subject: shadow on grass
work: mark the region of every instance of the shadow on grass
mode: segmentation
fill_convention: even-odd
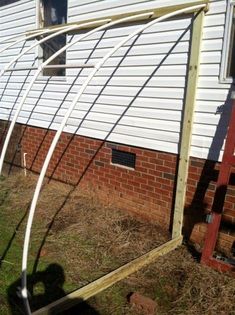
[[[8,242],[6,247],[0,257],[0,269],[2,265],[2,263],[5,259],[8,253],[8,252],[10,249],[14,240],[17,235],[18,232],[26,217],[28,213],[29,207],[27,209],[21,218],[19,222],[15,228],[15,229],[11,237]]]
[[[43,271],[39,271],[33,274],[28,276],[28,286],[29,302],[32,310],[34,311],[51,303],[65,296],[66,294],[63,287],[65,281],[65,277],[63,269],[60,265],[55,263],[50,265]],[[63,305],[55,307],[47,312],[48,315],[62,314],[67,315],[73,315],[77,314],[84,315],[100,315],[97,311],[87,303],[83,301],[78,299],[79,300],[68,300],[64,303],[65,307],[63,310]],[[25,314],[23,299],[21,297],[21,279],[18,279],[7,289],[8,301],[10,312],[10,314],[15,315]],[[68,309],[68,305],[75,305],[76,303],[76,307]]]

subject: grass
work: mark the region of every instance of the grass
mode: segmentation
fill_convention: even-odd
[[[33,229],[29,260],[29,290],[32,296],[30,301],[32,308],[36,309],[62,296],[66,293],[83,286],[151,249],[169,240],[169,235],[156,225],[140,221],[128,214],[122,212],[113,205],[102,205],[91,192],[87,196],[71,186],[52,181],[44,186],[38,205]],[[137,291],[151,298],[157,302],[157,315],[178,315],[211,315],[215,314],[228,315],[235,315],[234,297],[235,293],[235,280],[227,275],[219,273],[199,265],[186,247],[182,247],[162,257],[153,264],[99,294],[80,307],[75,308],[65,314],[73,314],[132,315],[137,314],[137,310],[130,306],[126,299],[129,294]],[[19,300],[16,293],[19,282],[23,241],[27,212],[35,185],[36,177],[31,175],[26,178],[20,173],[6,178],[0,177],[0,234],[1,238],[0,247],[1,262],[0,275],[0,315],[24,314]]]
[[[5,184],[6,182],[4,178],[1,178],[0,187],[0,249],[1,257],[0,280],[0,298],[2,302],[0,308],[0,313],[3,315],[12,313],[13,314],[22,313],[14,303],[14,293],[11,291],[21,284],[19,279],[21,272],[21,261],[23,241],[23,234],[25,225],[24,218],[26,214],[30,198],[22,198],[15,190],[9,181]],[[32,271],[34,260],[33,255],[30,255],[29,260],[29,270]],[[39,270],[45,268],[46,264],[41,260],[39,267]],[[25,189],[31,191],[32,187],[29,185]],[[11,305],[11,312],[9,309],[8,301]]]

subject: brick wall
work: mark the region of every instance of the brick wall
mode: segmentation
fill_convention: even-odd
[[[82,189],[91,189],[96,192],[99,197],[106,202],[114,202],[119,207],[132,212],[144,218],[153,220],[157,223],[163,224],[168,230],[170,226],[174,196],[177,167],[177,155],[133,147],[116,144],[79,136],[63,133],[55,151],[48,169],[47,175],[63,181],[77,185]],[[215,185],[218,175],[219,163],[195,158],[191,158],[190,163],[185,210],[185,218],[184,231],[186,235],[190,236],[192,241],[202,245],[205,233],[205,214],[209,212],[212,206],[215,189]],[[39,172],[55,132],[33,127],[23,127],[21,140],[22,152],[27,152],[27,168],[33,171]],[[218,245],[224,251],[230,251],[234,238],[231,228],[235,222],[235,186],[231,185],[228,190],[225,202],[224,223],[223,230],[220,234]],[[112,165],[111,160],[112,148],[129,152],[136,154],[136,167],[133,169]],[[230,184],[234,184],[232,178]]]
[[[99,196],[111,201],[115,201],[120,207],[125,208],[143,217],[151,219],[169,226],[173,195],[177,156],[154,151],[131,147],[124,146],[98,140],[63,133],[55,151],[51,162],[48,169],[47,175],[72,184],[89,187],[89,189],[99,190]],[[27,164],[28,168],[34,171],[39,172],[49,146],[54,135],[53,131],[48,132],[44,129],[27,127],[24,132],[22,143],[22,148],[27,154]],[[136,165],[135,170],[111,164],[111,160],[112,148],[130,152],[136,154]]]
[[[220,205],[223,209],[223,216],[217,245],[217,249],[227,254],[231,254],[231,249],[235,240],[235,233],[234,229],[235,221],[235,179],[234,181],[235,168],[232,169],[229,186],[228,186],[224,203],[220,204],[220,199],[222,192],[218,191],[216,201],[214,202],[216,187],[216,182],[218,178],[220,164],[213,161],[191,158],[189,170],[189,177],[187,185],[187,195],[185,207],[185,221],[184,226],[185,234],[190,236],[192,241],[198,243],[202,249],[206,230],[206,215],[212,209],[217,212],[221,211]]]
[[[19,124],[16,124],[12,134],[11,140],[9,144],[5,159],[7,161],[10,163],[14,163],[18,165],[21,165],[21,145],[20,145],[23,126]],[[6,121],[1,121],[0,119],[0,150],[1,150],[5,139],[6,133],[8,129],[9,123]]]

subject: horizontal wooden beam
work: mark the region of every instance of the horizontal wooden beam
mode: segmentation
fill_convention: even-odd
[[[150,16],[152,17],[150,18],[156,18],[175,11],[197,5],[204,4],[205,4],[205,11],[209,10],[208,9],[209,4],[209,0],[195,0],[194,2],[175,5],[157,8],[155,8],[147,10],[142,10],[125,13],[120,14],[111,16],[109,15],[105,15],[98,19],[94,19],[81,20],[77,22],[69,23],[65,24],[61,24],[61,27],[64,27],[66,25],[77,25],[79,29],[79,31],[82,29],[92,28],[89,26],[84,26],[80,28],[79,25],[83,24],[84,23],[97,22],[97,25],[94,24],[93,27],[99,26],[100,24],[99,20],[108,19],[110,18],[112,22],[113,21],[128,17],[135,15],[147,13],[151,11],[154,14]],[[43,28],[33,30],[29,31],[27,35],[30,35],[41,30],[43,30]],[[54,25],[52,26],[48,26],[44,28],[46,29],[50,29],[57,28],[58,30],[59,25]],[[140,20],[144,19],[142,18],[135,18],[137,19],[132,22]],[[188,11],[187,14],[196,12],[193,9],[192,12]],[[73,30],[71,33],[77,32]]]
[[[93,296],[104,290],[133,273],[153,262],[158,258],[168,253],[176,248],[182,244],[182,237],[179,237],[171,240],[157,248],[152,250],[147,253],[117,269],[106,275],[83,287],[54,302],[34,312],[32,315],[43,315],[56,314],[61,312],[83,301],[87,300]]]

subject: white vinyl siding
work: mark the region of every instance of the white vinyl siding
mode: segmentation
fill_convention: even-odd
[[[79,6],[77,0],[69,0],[69,13],[70,21],[78,21],[86,19],[95,18],[101,18],[107,15],[123,14],[127,12],[135,12],[143,9],[150,10],[154,8],[160,8],[164,7],[169,6],[188,3],[193,3],[195,0],[186,0],[188,1],[182,0],[124,0],[126,1],[118,0],[95,0],[97,1],[89,0],[79,1]]]
[[[35,7],[35,1],[29,0],[20,0],[4,6],[0,6],[0,26],[1,24],[0,33],[0,42],[1,39],[10,35],[19,34],[31,29],[35,27],[35,12],[36,14]]]
[[[174,153],[178,153],[181,127],[187,69],[190,34],[191,16],[184,16],[160,23],[148,29],[144,33],[130,41],[109,59],[88,86],[68,121],[65,131],[74,132],[81,135],[108,140],[120,143]],[[219,76],[225,19],[226,1],[222,0],[211,1],[210,9],[205,18],[203,37],[200,74],[192,141],[191,156],[207,158],[218,160],[220,153],[221,141],[213,142],[214,134],[219,132],[224,133],[224,126],[226,119],[226,112],[222,115],[217,113],[223,104],[225,109],[230,86],[226,84],[220,84],[218,80]],[[41,79],[35,83],[20,114],[18,122],[46,128],[57,129],[64,115],[66,110],[89,73],[92,69],[68,69],[66,81],[56,81],[51,79],[49,83]],[[87,0],[82,1],[68,0],[68,22],[78,21],[87,18],[99,17],[143,9],[148,9],[186,2],[179,0],[156,0],[152,1],[140,0],[128,0],[124,2],[120,0],[107,1]],[[94,63],[98,61],[116,44],[129,34],[139,27],[140,23],[130,23],[129,25],[119,26],[95,34],[68,50],[67,57],[67,62],[85,62]],[[11,106],[18,104],[33,74],[26,76],[29,71],[21,71],[0,78],[0,119],[7,119],[15,113]],[[0,39],[4,36],[13,34],[18,32],[17,27],[7,30],[8,21],[4,20],[7,14],[14,14],[15,19],[14,23],[19,25],[20,31],[35,28],[35,1],[20,0],[13,4],[1,8],[0,25]],[[0,63],[1,67],[12,59],[21,50],[23,45],[17,45],[0,56]],[[37,50],[33,50],[21,59],[17,66],[32,65],[37,54]],[[78,35],[68,38],[68,41],[76,39]],[[33,41],[29,41],[25,47],[31,45]]]
[[[210,2],[210,9],[205,18],[205,25],[203,35],[200,75],[199,79],[195,115],[195,121],[193,131],[191,154],[193,156],[215,160],[221,159],[222,153],[221,147],[222,147],[230,112],[230,101],[229,101],[231,85],[224,83],[219,83],[220,68],[225,22],[226,7],[227,5],[225,0],[216,0]]]
[[[31,29],[35,28],[35,8],[34,1],[30,0],[20,0],[4,6],[0,6],[0,42],[4,39],[12,35],[22,34]],[[22,51],[31,45],[34,41],[29,41],[25,42],[21,42],[13,46],[4,52],[0,54],[0,65],[1,69]],[[21,66],[30,66],[34,63],[37,56],[36,50],[32,50],[22,57],[17,64]],[[2,88],[6,87],[5,92],[8,88],[5,82],[16,82],[19,74],[15,75],[11,75],[11,81],[8,73],[0,78],[0,83]],[[2,43],[0,46],[0,50],[1,50],[10,43]],[[5,105],[0,102],[0,112],[2,112],[2,108]],[[0,101],[2,97],[2,89],[0,95]]]
[[[92,81],[86,90],[68,122],[66,130],[70,132],[75,132],[77,127],[81,124],[78,134],[139,146],[165,151],[176,152],[178,147],[181,116],[183,102],[190,34],[190,30],[186,29],[191,25],[191,17],[185,18],[180,17],[175,20],[165,22],[150,28],[140,36],[132,40],[128,43],[106,62],[103,68]],[[50,82],[43,91],[45,84],[41,81],[35,83],[20,115],[19,122],[33,124],[38,121],[38,125],[57,129],[67,109],[91,69],[86,69],[81,72],[74,85],[70,85],[80,71],[69,69],[67,73],[67,82]],[[136,23],[97,33],[88,39],[70,49],[67,54],[68,62],[85,62],[90,55],[89,63],[96,63],[115,45],[140,25]],[[2,101],[11,102],[17,98],[18,90],[9,86],[5,92]],[[70,91],[63,103],[62,108],[57,110],[69,89]],[[153,78],[149,76],[155,71]],[[24,91],[21,91],[21,97]]]

